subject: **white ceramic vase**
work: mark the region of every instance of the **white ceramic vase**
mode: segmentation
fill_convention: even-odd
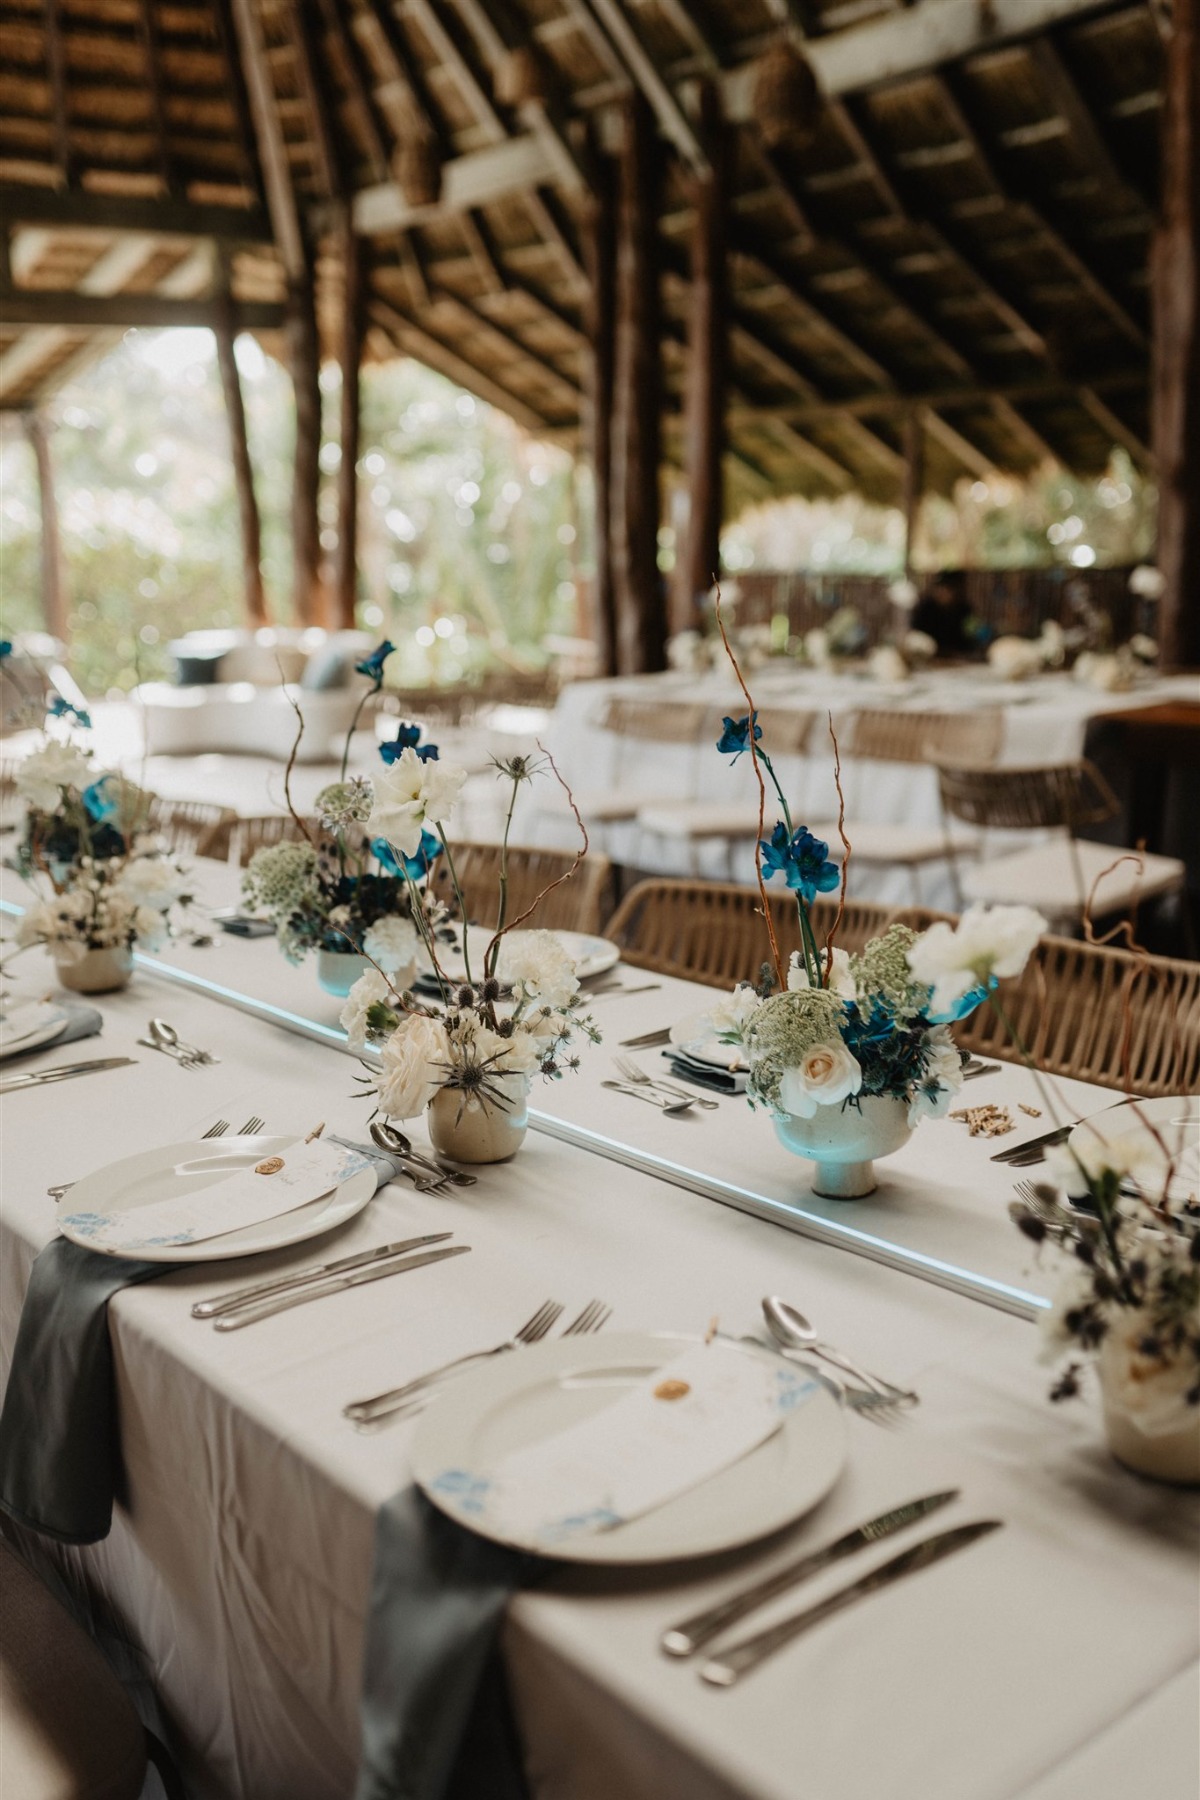
[[[356,982],[371,966],[367,958],[355,952],[341,952],[319,949],[317,953],[317,976],[322,989],[335,996],[346,997]]]
[[[116,991],[125,987],[129,982],[133,969],[132,951],[127,947],[88,948],[80,959],[55,962],[60,985],[74,992],[96,994]]]
[[[776,1135],[787,1149],[816,1163],[812,1186],[814,1194],[837,1199],[855,1199],[872,1193],[878,1186],[872,1161],[902,1148],[912,1135],[906,1102],[892,1095],[862,1097],[857,1105],[850,1103],[819,1106],[810,1119],[782,1113],[774,1116]]]
[[[1194,1418],[1186,1427],[1177,1431],[1152,1435],[1142,1430],[1126,1409],[1113,1402],[1101,1376],[1104,1417],[1109,1449],[1116,1460],[1135,1473],[1173,1485],[1200,1486],[1200,1408],[1193,1408]]]
[[[494,1086],[502,1090],[503,1104],[451,1087],[440,1088],[427,1108],[428,1130],[435,1149],[450,1161],[462,1163],[492,1163],[510,1159],[519,1150],[528,1129],[527,1103],[530,1085],[529,1076],[512,1074],[493,1077]]]

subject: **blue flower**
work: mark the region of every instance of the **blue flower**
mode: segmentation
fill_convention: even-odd
[[[419,881],[426,876],[435,858],[442,853],[443,846],[440,839],[430,831],[423,831],[417,852],[412,856],[399,855],[386,839],[381,838],[373,841],[371,848],[382,869],[395,876],[405,875],[414,882]]]
[[[423,762],[434,760],[440,760],[439,749],[435,744],[417,745],[416,752],[417,758]]]
[[[0,639],[0,661],[5,660],[12,655],[14,646],[12,641],[8,639]]]
[[[731,756],[734,760],[750,748],[751,715],[746,715],[736,722],[727,715],[723,720],[723,730],[716,747],[721,754]],[[763,733],[757,721],[757,711],[753,715],[753,737],[755,742],[761,740]]]
[[[761,841],[762,863],[768,877],[783,872],[788,888],[799,893],[806,903],[811,903],[818,892],[826,893],[838,887],[840,878],[837,866],[828,859],[828,845],[802,827],[789,839],[787,828],[783,823],[777,823],[770,839]]]
[[[116,784],[111,775],[105,775],[85,789],[82,795],[83,804],[90,818],[98,823],[111,818],[117,811],[118,799],[115,792]]]
[[[986,983],[975,986],[966,993],[947,1011],[940,1013],[927,1012],[926,1016],[931,1024],[951,1024],[965,1019],[985,1001],[990,991],[996,988],[998,984],[996,977],[992,975]]]
[[[76,705],[57,692],[51,699],[48,710],[50,717],[69,719],[85,729],[91,729],[91,715],[83,708]]]
[[[395,648],[391,641],[385,639],[369,656],[355,665],[355,671],[371,679],[378,690],[382,685],[384,664]]]
[[[384,763],[390,765],[396,762],[405,750],[411,748],[422,762],[439,759],[439,751],[437,746],[432,744],[420,745],[419,740],[422,728],[418,725],[399,724],[396,739],[379,745],[379,753]]]

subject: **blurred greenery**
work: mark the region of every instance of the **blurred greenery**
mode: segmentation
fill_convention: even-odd
[[[364,370],[360,479],[359,624],[392,638],[401,652],[389,675],[404,684],[466,679],[492,665],[535,669],[547,660],[547,638],[580,633],[578,596],[587,577],[591,548],[574,467],[566,452],[534,441],[505,416],[415,362],[400,360]],[[203,330],[134,331],[55,394],[50,407],[74,672],[93,695],[169,674],[168,641],[190,628],[239,624],[243,616],[239,532],[225,417],[211,334]],[[1026,480],[961,481],[952,494],[926,497],[918,530],[918,567],[1133,563],[1151,553],[1154,490],[1117,449],[1103,478],[1087,481],[1048,467]],[[755,567],[891,574],[902,567],[903,529],[899,513],[849,495],[835,501],[791,499],[748,510],[723,533],[723,558],[730,571]],[[271,618],[291,623],[290,486],[294,424],[288,375],[245,336],[237,345],[262,522],[264,578]],[[0,439],[0,599],[4,636],[39,627],[39,510],[32,450],[11,422]],[[337,370],[322,374],[325,413],[321,523],[325,550],[336,545]],[[671,531],[663,528],[661,561],[671,562]]]

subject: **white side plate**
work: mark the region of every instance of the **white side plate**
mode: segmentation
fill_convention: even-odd
[[[31,1051],[36,1048],[56,1041],[67,1028],[68,1018],[59,1007],[50,1002],[28,1003],[15,1008],[0,1021],[0,1060]]]

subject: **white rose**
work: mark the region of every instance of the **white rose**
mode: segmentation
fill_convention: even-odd
[[[930,927],[907,951],[907,960],[915,978],[932,989],[931,1007],[934,1015],[950,1015],[961,1000],[976,987],[1019,975],[1041,936],[1048,929],[1046,920],[1032,908],[1019,906],[989,908],[976,904],[963,914],[956,927],[941,921]]]
[[[415,980],[419,945],[420,941],[415,927],[410,919],[395,914],[375,921],[364,934],[363,951],[386,973],[396,977],[395,985],[402,990]]]
[[[1098,1367],[1109,1405],[1122,1412],[1144,1435],[1153,1437],[1190,1429],[1200,1434],[1200,1408],[1187,1402],[1186,1395],[1196,1382],[1198,1374],[1196,1359],[1188,1353],[1171,1359],[1143,1354],[1141,1344],[1153,1328],[1146,1313],[1120,1308],[1111,1319],[1098,1354]],[[1200,1317],[1190,1321],[1194,1331],[1200,1331]]]
[[[403,1021],[382,1046],[382,1068],[377,1083],[381,1110],[387,1118],[403,1120],[418,1116],[444,1083],[449,1072],[450,1044],[445,1028],[440,1021],[423,1014],[413,1014]]]
[[[371,1005],[389,1000],[390,990],[388,981],[378,969],[367,970],[351,987],[340,1016],[340,1023],[347,1033],[349,1046],[353,1051],[362,1051],[367,1040],[367,1015]]]
[[[81,790],[89,784],[91,771],[86,756],[75,746],[52,741],[33,753],[17,766],[15,778],[18,791],[31,808],[44,812],[52,812],[59,804],[61,788]]]
[[[133,905],[165,912],[182,896],[187,884],[182,872],[168,860],[151,857],[135,857],[128,861],[119,874],[116,887]]]
[[[843,1042],[836,1040],[815,1046],[806,1053],[798,1066],[783,1070],[779,1088],[780,1107],[799,1118],[811,1118],[819,1106],[836,1104],[859,1091],[862,1084],[862,1068]]]
[[[856,989],[850,966],[850,958],[848,952],[838,946],[833,948],[827,988],[848,1001],[856,998]],[[789,991],[800,991],[808,989],[810,984],[802,954],[798,951],[792,951],[787,976],[787,987]],[[828,952],[822,949],[818,953],[822,968],[824,969]]]
[[[712,1007],[707,1015],[713,1030],[718,1034],[736,1035],[740,1040],[747,1026],[762,1002],[753,987],[740,983],[731,994],[725,996]]]
[[[572,959],[552,932],[538,930],[522,933],[519,937],[502,939],[498,967],[499,978],[511,984],[520,997],[527,1000],[540,1000],[550,1007],[559,1008],[566,1006],[579,989],[579,979]]]
[[[419,848],[425,817],[423,795],[425,766],[412,748],[406,748],[394,763],[375,774],[372,809],[366,823],[368,836],[384,838],[405,856],[414,856]]]

